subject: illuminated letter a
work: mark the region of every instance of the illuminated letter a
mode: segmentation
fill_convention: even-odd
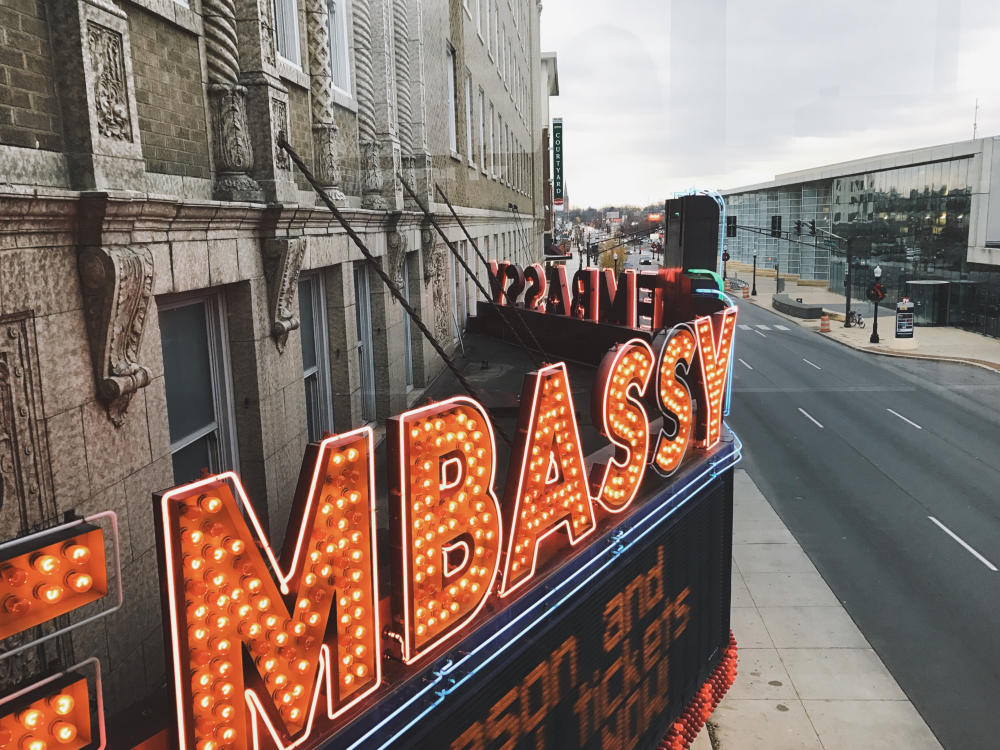
[[[567,526],[570,544],[575,544],[594,530],[595,520],[588,490],[583,456],[565,364],[557,363],[540,369],[526,376],[522,392],[520,421],[510,464],[505,492],[504,509],[509,515],[510,534],[505,559],[501,596],[506,596],[529,580],[534,573],[539,541],[562,526]]]

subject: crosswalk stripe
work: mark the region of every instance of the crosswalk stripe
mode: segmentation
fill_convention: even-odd
[[[758,324],[756,327],[761,330],[771,330],[771,327],[766,325]]]
[[[739,324],[739,328],[742,330],[751,330],[751,326],[746,324]]]
[[[785,331],[791,330],[789,328],[783,325],[777,325],[774,327],[778,330]]]

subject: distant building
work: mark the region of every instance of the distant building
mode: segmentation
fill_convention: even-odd
[[[238,470],[270,535],[282,538],[306,441],[384,420],[408,408],[444,366],[278,143],[284,137],[317,177],[446,350],[454,350],[479,293],[396,178],[407,180],[485,283],[485,269],[435,188],[443,189],[485,255],[525,264],[542,258],[544,130],[554,55],[542,60],[539,37],[540,2],[473,0],[19,0],[0,4],[0,395],[0,543],[53,525],[66,514],[116,510],[122,538],[125,603],[113,616],[4,661],[0,689],[91,655],[101,659],[109,714],[134,711],[166,686],[150,493],[197,478],[202,471]]]
[[[992,137],[862,159],[779,175],[770,182],[723,191],[728,217],[737,217],[738,235],[726,241],[732,260],[750,263],[756,254],[759,266],[779,266],[781,272],[829,282],[830,290],[844,292],[847,250],[852,255],[854,296],[863,297],[876,265],[880,266],[891,302],[908,295],[916,302],[917,323],[924,325],[949,324],[1000,337],[1000,137]],[[770,233],[780,220],[781,239]]]

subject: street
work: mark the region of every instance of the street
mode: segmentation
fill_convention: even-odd
[[[731,425],[745,443],[745,467],[943,745],[955,749],[994,747],[1000,732],[1000,714],[994,705],[1000,692],[1000,639],[996,635],[1000,614],[1000,467],[996,464],[1000,451],[1000,375],[969,366],[864,355],[744,301],[740,300]],[[891,315],[883,321],[885,341],[891,334]]]

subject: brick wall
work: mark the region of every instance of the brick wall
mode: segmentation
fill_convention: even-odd
[[[0,0],[0,144],[59,151],[63,149],[62,126],[59,105],[55,94],[45,0]]]
[[[128,11],[136,98],[144,159],[147,171],[202,178],[210,178],[210,164],[200,60],[197,39],[191,34],[136,6],[129,6]]]

